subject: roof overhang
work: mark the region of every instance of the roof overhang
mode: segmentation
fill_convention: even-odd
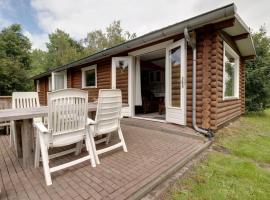
[[[183,33],[185,28],[188,28],[188,30],[194,30],[209,24],[213,24],[232,19],[234,19],[234,23],[231,27],[227,27],[223,29],[228,35],[232,36],[236,36],[242,34],[247,34],[247,38],[237,39],[236,43],[242,56],[250,56],[255,55],[255,50],[249,29],[237,14],[236,11],[236,7],[233,3],[225,6],[202,14],[175,24],[166,27],[149,33],[126,42],[108,49],[99,52],[71,63],[54,68],[48,71],[33,77],[33,79],[37,79],[51,74],[51,72],[56,72],[68,69],[69,68],[85,64],[92,62],[111,56],[137,48],[141,46],[149,44],[160,40],[166,38],[179,34]]]
[[[228,35],[230,35],[236,44],[240,53],[242,57],[247,58],[251,58],[255,56],[256,54],[255,49],[252,38],[251,36],[249,27],[246,25],[237,13],[235,13],[235,22],[233,26],[223,29]]]

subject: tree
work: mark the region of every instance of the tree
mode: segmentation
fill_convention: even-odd
[[[41,73],[47,70],[48,69],[47,64],[47,52],[43,51],[39,49],[34,49],[31,53],[30,58],[31,64],[31,68],[30,72],[31,76],[33,76]]]
[[[136,33],[131,33],[127,31],[124,31],[121,26],[121,22],[118,20],[119,21],[115,21],[107,27],[105,33],[101,30],[96,30],[88,33],[86,38],[83,41],[86,47],[86,54],[92,54],[97,52],[114,46],[122,43],[128,40],[132,39],[136,37]]]
[[[256,52],[256,56],[255,60],[247,62],[246,67],[246,107],[248,111],[257,111],[262,110],[269,106],[270,100],[270,38],[266,35],[267,33],[265,28],[261,27],[259,31],[253,34],[252,35]]]
[[[10,95],[14,91],[22,91],[29,90],[31,86],[28,79],[28,75],[27,71],[30,70],[30,56],[31,44],[28,38],[22,34],[22,30],[20,24],[14,24],[4,29],[0,33],[0,95]]]
[[[51,68],[59,66],[81,58],[83,55],[83,47],[80,43],[73,39],[68,34],[63,31],[59,29],[58,29],[53,33],[49,34],[49,42],[46,44],[48,49],[47,58],[47,68]]]

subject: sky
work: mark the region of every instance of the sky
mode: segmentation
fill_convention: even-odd
[[[103,30],[115,20],[120,20],[124,29],[135,33],[139,36],[149,32],[189,18],[205,12],[234,2],[237,7],[237,12],[244,21],[253,31],[257,31],[262,25],[266,26],[269,36],[270,30],[270,0],[202,0],[0,0],[0,30],[5,27],[14,23],[18,23],[22,25],[24,34],[31,40],[33,48],[39,48],[46,51],[46,42],[48,42],[48,34],[59,28],[70,34],[71,37],[77,40],[84,38],[88,32],[99,29]]]

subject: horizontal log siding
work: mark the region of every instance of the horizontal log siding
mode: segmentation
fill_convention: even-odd
[[[83,90],[89,91],[88,92],[89,101],[93,101],[97,100],[98,96],[98,93],[99,89],[110,89],[111,87],[111,58],[108,58],[92,64],[97,64],[97,87],[95,88],[84,88]],[[90,63],[89,65],[80,67],[72,68],[68,70],[67,77],[67,83],[68,87],[82,89],[82,76],[81,68],[86,67],[91,65]]]
[[[39,93],[38,91],[39,96],[39,100],[41,105],[47,105],[47,100],[48,84],[48,77],[44,77],[40,79],[39,80]]]
[[[216,116],[216,127],[218,127],[222,125],[232,119],[239,116],[245,112],[245,65],[244,60],[240,59],[240,68],[239,73],[240,77],[239,79],[240,83],[239,88],[239,97],[241,98],[234,100],[223,100],[223,41],[224,37],[221,37],[221,34],[218,34],[217,39],[217,49],[216,47],[217,55],[216,57],[217,61],[217,88],[218,94]],[[233,42],[231,41],[225,41],[230,44]],[[237,49],[234,50],[238,53]],[[232,46],[232,48],[236,48],[235,47]]]
[[[223,101],[223,42],[224,38],[221,33],[210,28],[206,27],[197,31],[197,75],[196,79],[197,83],[197,92],[196,96],[197,100],[196,105],[197,106],[196,111],[197,116],[196,120],[199,127],[208,128],[215,130],[226,122],[244,113],[245,109],[245,92],[244,61],[241,59],[240,68],[240,99],[236,100],[229,100]],[[80,66],[72,68],[67,71],[67,86],[69,87],[81,89],[81,68],[93,64],[97,64],[97,88],[83,89],[89,91],[89,100],[92,101],[98,99],[98,90],[100,89],[111,88],[111,56],[98,62],[92,63],[88,65]],[[187,53],[187,125],[192,127],[192,49],[188,46]],[[122,89],[123,97],[123,102],[127,102],[127,73],[117,73],[119,77],[118,77],[117,82],[118,88]],[[40,93],[39,93],[41,104],[45,105],[47,102],[47,97],[46,93],[48,90],[48,77],[40,79]],[[182,34],[174,37],[176,41],[184,37]],[[121,56],[125,56],[128,52],[124,52]],[[231,44],[231,41],[227,42]]]
[[[211,128],[211,95],[212,97],[211,88],[211,80],[210,82],[212,68],[211,61],[211,49],[213,37],[207,30],[203,30],[197,33],[196,49],[197,47],[196,78],[196,121],[198,126],[202,128]],[[192,127],[192,85],[193,87],[192,80],[192,72],[193,74],[192,65],[192,49],[188,46],[187,53],[187,125]]]
[[[125,69],[124,71],[119,68],[117,68],[116,71],[116,88],[121,90],[122,94],[122,102],[124,103],[128,103],[128,69]]]
[[[245,82],[244,61],[241,59],[240,66],[240,99],[236,100],[229,100],[223,101],[223,42],[224,38],[219,31],[213,31],[211,27],[197,31],[197,67],[196,74],[197,72],[196,81],[197,81],[196,94],[196,117],[197,125],[202,128],[211,129],[215,130],[216,129],[228,121],[244,113],[245,109]],[[187,125],[192,127],[192,49],[188,46],[187,53]],[[231,44],[233,41],[225,41]],[[236,52],[238,52],[236,48]]]

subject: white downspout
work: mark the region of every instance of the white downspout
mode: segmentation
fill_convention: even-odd
[[[196,36],[195,32],[192,33],[192,37],[190,37],[187,27],[184,30],[184,35],[186,40],[191,47],[193,52],[192,67],[192,106],[192,124],[194,129],[205,136],[209,138],[213,137],[213,133],[209,130],[203,129],[198,127],[196,121]]]

